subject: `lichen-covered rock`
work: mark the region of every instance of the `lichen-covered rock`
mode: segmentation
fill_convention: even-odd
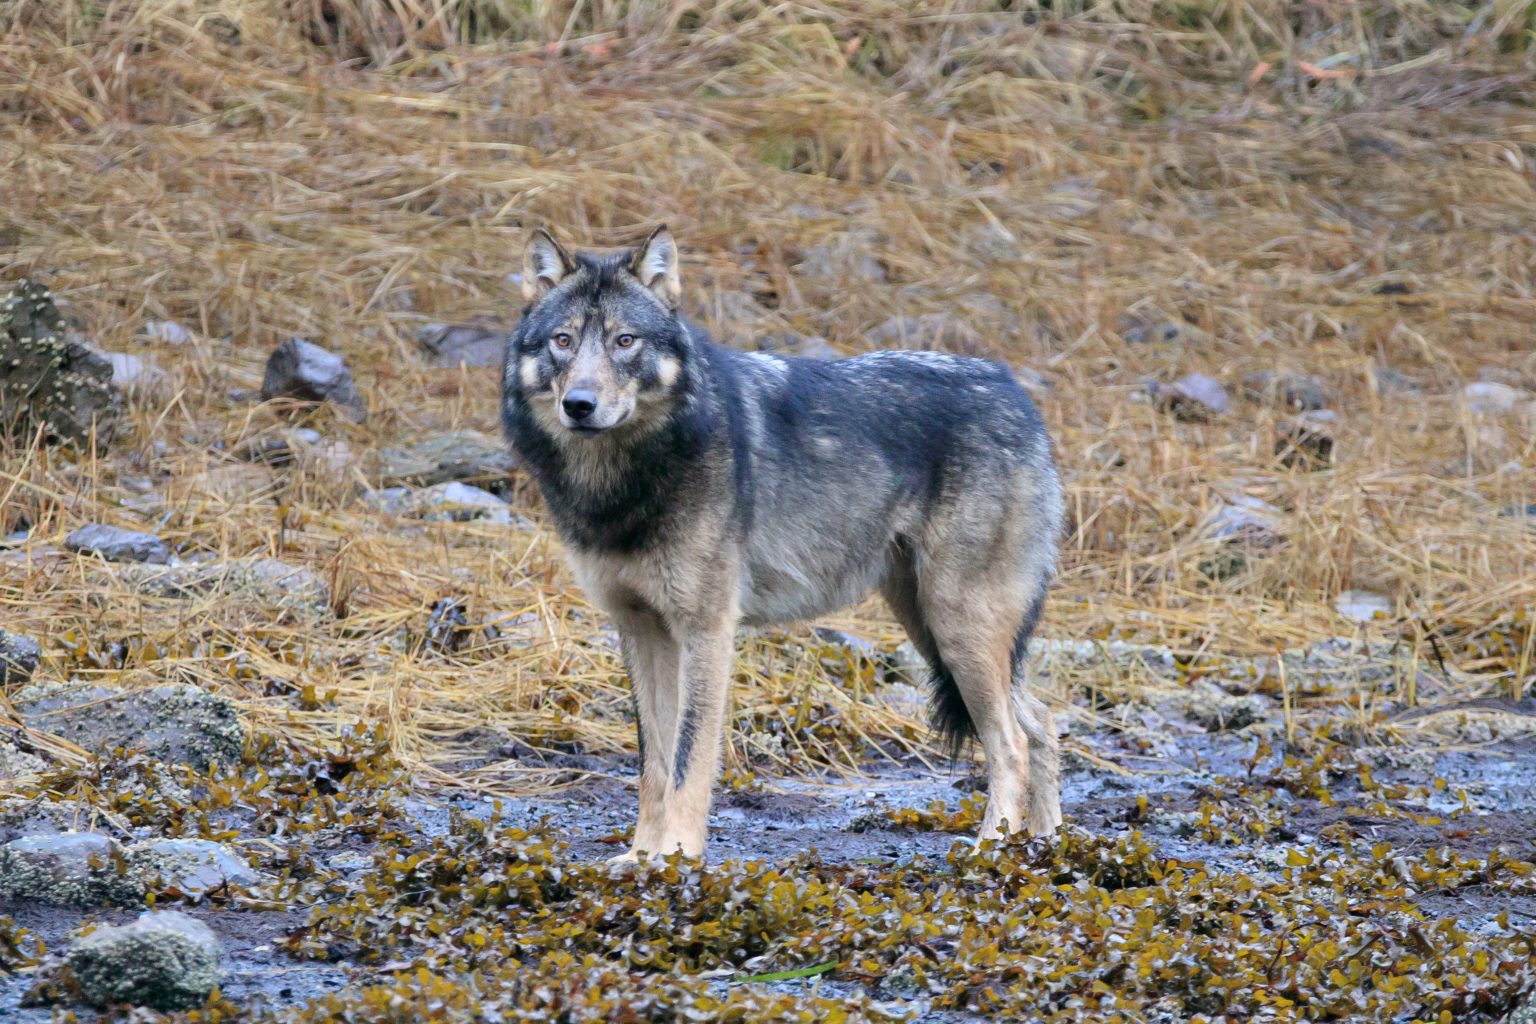
[[[365,492],[361,500],[369,506],[393,515],[443,522],[481,520],[528,529],[532,525],[519,516],[514,516],[505,500],[487,491],[455,480],[419,490],[397,487]]]
[[[0,687],[19,685],[28,681],[38,666],[41,656],[41,649],[36,641],[27,636],[0,630]]]
[[[111,561],[138,562],[165,564],[171,560],[171,551],[164,541],[152,534],[97,523],[84,526],[72,531],[64,540],[65,549],[83,554],[92,554]]]
[[[340,357],[316,345],[298,338],[291,338],[278,346],[269,358],[265,370],[261,392],[262,399],[289,398],[312,402],[331,402],[341,408],[349,418],[359,422],[366,417],[365,405],[354,386],[350,372]]]
[[[1220,382],[1205,374],[1190,373],[1168,386],[1152,382],[1146,389],[1157,406],[1177,419],[1189,422],[1204,422],[1225,414],[1230,407],[1226,390]]]
[[[474,483],[491,492],[503,491],[517,462],[504,443],[479,431],[461,430],[448,432],[380,450],[378,454],[378,475],[386,486],[428,486],[457,481]]]
[[[1295,412],[1302,412],[1323,409],[1327,403],[1327,391],[1324,382],[1315,375],[1263,371],[1243,377],[1244,395],[1253,401],[1268,402]]]
[[[128,926],[99,928],[77,941],[65,957],[67,965],[86,1002],[98,1007],[128,1004],[164,1011],[192,1009],[204,1004],[219,980],[220,944],[211,929],[188,915],[172,911],[146,912]]]
[[[112,385],[113,369],[110,360],[70,335],[47,288],[24,279],[0,301],[0,427],[13,438],[29,439],[41,428],[46,442],[85,445],[93,436],[98,447],[109,442],[119,413],[119,399]]]
[[[126,564],[120,571],[120,578],[139,592],[167,598],[200,598],[216,594],[237,600],[318,614],[328,607],[330,594],[328,585],[311,571],[273,559],[255,558],[160,567]]]
[[[238,763],[244,742],[244,728],[233,705],[225,699],[190,686],[173,685],[132,692],[113,691],[102,687],[53,684],[23,689],[12,700],[27,727],[67,739],[92,753],[107,754],[116,749],[137,749],[159,761],[186,764],[203,771],[215,763]]]
[[[196,896],[219,890],[227,885],[250,886],[261,882],[261,875],[249,866],[244,859],[219,843],[201,839],[162,839],[147,841],[130,846],[126,852],[132,870],[146,882],[177,889],[186,894]]]
[[[24,750],[4,738],[0,738],[0,781],[18,778],[36,774],[44,770],[48,765],[40,758]],[[0,837],[4,837],[4,828],[0,825]]]
[[[137,879],[127,872],[126,860],[120,847],[111,837],[90,833],[70,833],[55,835],[20,837],[0,846],[0,899],[28,900],[51,905],[78,906],[133,906],[142,900],[144,891]]]

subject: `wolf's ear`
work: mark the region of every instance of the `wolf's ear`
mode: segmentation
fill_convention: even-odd
[[[640,282],[655,293],[669,307],[674,309],[680,304],[681,290],[678,265],[678,251],[672,235],[666,225],[659,225],[634,252],[629,269]]]
[[[524,254],[524,268],[521,285],[525,300],[532,302],[556,286],[562,279],[575,270],[575,264],[571,257],[545,229],[537,228],[530,237]]]

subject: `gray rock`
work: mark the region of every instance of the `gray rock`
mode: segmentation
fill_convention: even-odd
[[[1324,383],[1319,377],[1312,375],[1264,371],[1247,375],[1243,379],[1244,394],[1251,400],[1269,402],[1295,412],[1301,412],[1323,409],[1327,403],[1327,393]]]
[[[89,524],[73,531],[65,538],[64,545],[67,550],[82,554],[94,555],[110,561],[167,564],[171,561],[172,552],[164,542],[153,534],[128,530],[104,524]]]
[[[402,485],[427,486],[455,481],[472,481],[494,491],[509,486],[509,476],[516,466],[516,459],[501,440],[477,431],[459,430],[435,435],[401,445],[382,449],[378,454],[378,474],[385,487]]]
[[[926,721],[929,715],[930,701],[929,693],[922,686],[898,681],[881,687],[870,694],[869,702],[890,708],[901,714],[920,721]]]
[[[295,428],[276,435],[259,436],[240,446],[234,453],[240,459],[276,467],[292,464],[301,454],[322,444],[324,438],[319,432],[309,428]]]
[[[1393,602],[1385,595],[1371,591],[1351,589],[1341,593],[1335,598],[1334,609],[1340,616],[1359,622],[1368,622],[1378,618],[1389,618],[1393,612]]]
[[[23,684],[31,678],[41,660],[41,649],[37,642],[28,636],[0,630],[0,688]]]
[[[0,846],[0,899],[28,900],[49,905],[72,906],[131,906],[141,902],[144,892],[138,881],[126,872],[123,851],[111,837],[89,833],[68,833],[56,835],[20,837]]]
[[[926,684],[930,673],[930,669],[920,653],[910,641],[904,641],[882,658],[882,678],[889,684],[904,684],[920,688]]]
[[[53,800],[17,796],[0,798],[0,845],[25,836],[38,837],[77,832],[91,827],[100,817],[99,811],[85,803],[69,799]]]
[[[160,321],[150,320],[145,322],[144,329],[144,336],[150,340],[170,345],[179,346],[190,345],[194,340],[193,335],[184,327],[175,321]]]
[[[874,660],[880,653],[872,642],[844,631],[825,627],[814,627],[813,633],[819,642],[825,645],[845,651],[851,656]]]
[[[1268,721],[1275,713],[1275,703],[1273,699],[1260,694],[1233,695],[1208,680],[1197,680],[1178,700],[1181,709],[1187,716],[1210,732],[1237,730],[1253,724]]]
[[[268,359],[261,390],[261,399],[288,398],[311,402],[331,402],[337,405],[353,420],[360,422],[366,417],[365,405],[354,387],[351,374],[339,356],[302,339],[292,338],[279,345]]]
[[[416,332],[416,339],[430,366],[435,368],[478,367],[496,367],[502,364],[508,336],[505,332],[474,324],[446,324],[437,323],[424,325]]]
[[[112,382],[115,387],[130,393],[147,391],[165,383],[167,379],[167,374],[152,361],[129,353],[111,352],[101,352],[112,366]]]
[[[220,843],[201,839],[159,839],[131,845],[126,852],[130,866],[144,881],[164,887],[173,887],[189,895],[199,896],[222,889],[228,885],[247,887],[260,883],[263,877],[245,861]]]
[[[1319,470],[1331,465],[1335,448],[1334,426],[1338,415],[1331,410],[1322,409],[1299,414],[1279,425],[1274,450],[1277,459],[1284,465],[1305,470]]]
[[[1149,384],[1148,389],[1159,408],[1179,419],[1194,422],[1206,421],[1226,413],[1229,407],[1229,401],[1225,388],[1215,379],[1203,374],[1191,373],[1170,385]]]
[[[461,522],[484,519],[497,524],[512,524],[513,518],[508,504],[502,499],[480,488],[454,481],[427,488],[414,493],[411,503],[411,512],[418,517],[430,521],[448,521]]]
[[[137,749],[160,761],[186,764],[203,771],[215,763],[238,764],[244,741],[244,730],[235,707],[225,699],[190,686],[170,685],[126,693],[95,686],[49,684],[25,688],[11,699],[26,727],[66,738],[90,752],[106,757],[115,749]]]
[[[161,567],[142,565],[125,565],[120,571],[120,579],[138,592],[161,597],[180,599],[217,595],[257,605],[272,606],[318,614],[326,610],[331,602],[328,584],[309,570],[272,559],[256,558]]]
[[[205,924],[185,914],[173,911],[150,911],[124,927],[101,927],[78,940],[66,954],[66,963],[85,1000],[98,1008],[127,1004],[165,1011],[194,1009],[204,1004],[218,983],[221,951],[217,938]]]
[[[1239,494],[1215,508],[1202,522],[1199,529],[1200,536],[1214,540],[1264,545],[1279,540],[1279,527],[1283,514],[1272,505],[1252,496]]]
[[[1536,396],[1530,392],[1504,383],[1489,381],[1478,381],[1465,386],[1463,393],[1468,409],[1474,413],[1495,415],[1511,412],[1523,404],[1536,400]]]
[[[0,300],[0,417],[16,437],[28,438],[41,428],[45,441],[82,446],[92,441],[103,448],[111,438],[120,410],[118,393],[112,386],[112,365],[106,358],[70,334],[47,288],[25,279]]]
[[[986,355],[990,352],[982,336],[963,319],[951,313],[938,312],[911,316],[891,317],[874,328],[869,335],[870,341],[884,348],[911,349],[930,349],[969,355]]]
[[[49,766],[40,758],[21,749],[4,738],[0,738],[0,781],[12,780],[41,773]],[[0,822],[0,842],[12,837],[6,835],[4,825]]]
[[[390,487],[365,491],[360,496],[361,502],[368,507],[392,515],[405,515],[413,508],[414,491],[407,487]]]
[[[1419,393],[1420,389],[1416,383],[1407,375],[1391,367],[1378,366],[1373,369],[1373,377],[1377,390],[1384,395],[1410,395]]]

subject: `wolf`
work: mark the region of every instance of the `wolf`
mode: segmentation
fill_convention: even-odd
[[[1064,508],[1051,442],[1031,401],[1007,368],[991,361],[924,351],[886,351],[834,360],[786,357],[719,346],[683,317],[678,247],[664,224],[635,249],[609,254],[569,253],[543,228],[530,233],[521,281],[527,306],[507,342],[500,416],[511,444],[538,484],[579,584],[618,629],[640,737],[639,810],[631,848],[617,861],[674,853],[702,856],[712,789],[722,753],[728,688],[737,627],[796,623],[846,607],[878,588],[931,671],[933,720],[956,750],[974,738],[986,757],[990,793],[979,836],[1053,832],[1060,823],[1058,737],[1048,708],[1026,690],[1026,649],[1054,570]]]

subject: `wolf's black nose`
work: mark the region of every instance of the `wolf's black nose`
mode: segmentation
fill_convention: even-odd
[[[586,390],[574,390],[566,393],[562,401],[562,405],[565,412],[572,420],[580,421],[585,419],[593,413],[597,406],[597,398],[593,392]]]

